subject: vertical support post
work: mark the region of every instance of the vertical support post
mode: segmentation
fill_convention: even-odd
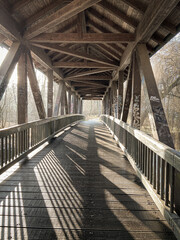
[[[110,105],[109,103],[110,111],[110,115],[112,116],[113,115],[113,111],[112,107],[113,103],[113,96],[112,85],[109,91],[110,97],[109,98],[110,102],[109,100]]]
[[[77,113],[77,111],[78,107],[77,109],[78,99],[76,93],[74,95],[74,109],[76,115]]]
[[[122,71],[119,72],[118,87],[118,108],[117,106],[118,113],[117,118],[120,119],[121,117],[122,110],[123,104],[123,88],[124,76],[124,72]]]
[[[132,80],[132,70],[131,65],[130,63],[129,69],[127,81],[127,86],[126,90],[125,97],[123,105],[122,113],[121,118],[122,121],[127,122],[128,115],[129,111],[129,108],[131,100]]]
[[[75,93],[73,91],[72,96],[72,107],[73,105],[72,113],[75,114],[76,112],[74,111],[76,111],[75,107],[76,101],[75,97]]]
[[[27,92],[27,54],[25,50],[24,49],[21,53],[21,55],[18,64],[18,76],[17,93],[18,97],[17,98],[18,116],[18,124],[26,123],[27,121],[27,109],[28,105]]]
[[[117,90],[118,86],[117,85],[117,81],[113,81],[112,84],[112,116],[117,118]]]
[[[109,87],[108,94],[108,115],[111,115],[111,89]]]
[[[141,72],[141,73],[144,77],[150,102],[153,118],[151,119],[154,123],[159,140],[169,146],[173,148],[174,148],[173,140],[170,131],[165,114],[160,97],[156,83],[151,65],[149,58],[147,49],[145,44],[139,44],[137,47],[138,59]],[[180,173],[177,171],[175,171],[175,182],[174,184],[174,179],[172,184],[176,186],[171,186],[174,191],[171,194],[171,200],[173,200],[174,198],[176,212],[180,212],[180,198],[178,194],[173,194],[176,193],[180,188]],[[172,165],[170,168],[168,163],[166,163],[166,204],[168,203],[169,193],[169,188],[170,182],[171,172],[173,172]],[[172,204],[171,208],[171,210],[173,206]]]
[[[80,114],[82,114],[83,108],[83,101],[81,97],[80,99]]]
[[[63,82],[63,87],[61,101],[61,115],[64,115],[65,113],[65,85]]]
[[[67,89],[65,84],[64,83],[64,88],[65,102],[65,114],[69,114],[68,100],[67,97]]]
[[[107,91],[106,96],[105,108],[105,112],[108,116],[109,113],[108,111],[109,97],[108,92]]]
[[[63,88],[63,83],[61,80],[59,83],[59,86],[56,100],[54,110],[54,114],[52,115],[57,116],[58,116],[60,107],[61,100],[62,96]]]
[[[140,130],[140,116],[141,98],[141,81],[140,74],[137,62],[136,53],[134,53],[133,56],[133,61],[132,78],[132,116],[131,123],[132,127],[136,128]]]
[[[68,113],[71,114],[71,89],[69,89],[68,92]]]
[[[48,70],[47,74],[48,80],[48,92],[47,107],[47,115],[48,117],[52,117],[53,107],[53,70]]]

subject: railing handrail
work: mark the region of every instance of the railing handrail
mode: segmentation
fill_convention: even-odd
[[[20,124],[6,128],[4,128],[0,129],[0,138],[3,137],[7,136],[7,135],[22,131],[23,130],[24,130],[31,127],[36,126],[42,125],[42,124],[50,122],[61,119],[73,116],[84,116],[81,114],[66,114],[68,115],[64,115],[55,117],[51,117],[44,119],[37,120],[26,123]]]
[[[100,116],[105,116],[121,126],[123,128],[144,144],[154,152],[160,157],[164,159],[166,161],[177,170],[180,171],[180,152],[179,152],[174,149],[155,139],[144,132],[139,130],[132,127],[126,123],[112,116],[103,114],[103,115]]]
[[[4,172],[7,169],[15,163],[25,157],[31,152],[45,142],[51,139],[58,133],[63,129],[78,121],[83,119],[85,117],[81,114],[73,114],[69,115],[66,115],[44,119],[23,124],[18,125],[0,130],[0,173]]]
[[[159,209],[168,222],[172,227],[175,234],[178,239],[180,239],[180,217],[177,215],[180,214],[180,206],[178,194],[179,189],[180,163],[180,153],[157,140],[143,132],[134,128],[130,126],[126,123],[112,116],[106,115],[101,115],[101,119],[107,126],[113,135],[116,140],[140,179],[145,187],[148,191],[151,196]]]

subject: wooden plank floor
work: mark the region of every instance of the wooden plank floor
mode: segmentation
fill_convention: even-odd
[[[158,210],[151,198],[138,179],[128,161],[118,147],[110,134],[103,124],[96,120],[82,122],[64,133],[51,144],[47,146],[32,158],[26,162],[10,176],[0,184],[0,239],[61,239],[91,239],[95,240],[110,239],[121,239],[125,240],[134,239],[176,239],[170,229],[167,223]]]

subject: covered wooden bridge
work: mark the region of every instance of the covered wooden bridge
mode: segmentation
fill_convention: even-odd
[[[17,111],[19,125],[0,130],[0,239],[124,239],[180,239],[180,154],[174,150],[174,145],[154,77],[149,58],[179,31],[180,15],[180,4],[178,0],[39,0],[0,0],[0,43],[10,50],[0,67],[0,100],[2,100],[15,66],[18,62]],[[151,121],[154,136],[157,140],[140,131],[141,101],[141,82],[145,80],[151,109]],[[102,100],[103,107],[101,120],[83,121],[83,100]],[[40,121],[28,122],[27,109],[27,90],[29,80]],[[48,81],[47,109],[45,109],[37,79],[35,68],[39,69],[47,75]],[[58,84],[58,95],[53,104],[53,80]],[[131,102],[132,109],[131,126],[126,124]],[[127,81],[125,91],[122,84]]]

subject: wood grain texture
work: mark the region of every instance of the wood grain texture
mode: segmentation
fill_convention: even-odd
[[[164,218],[160,213],[147,192],[137,177],[130,164],[118,147],[110,134],[103,124],[97,121],[90,121],[81,123],[66,132],[24,164],[8,178],[0,184],[0,231],[1,239],[61,239],[96,239],[100,240],[105,239],[118,239],[135,240],[152,238],[154,240],[161,239],[172,240],[176,239]]]

